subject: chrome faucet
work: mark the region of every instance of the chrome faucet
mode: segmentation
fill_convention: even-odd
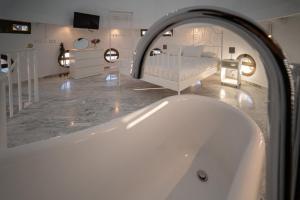
[[[259,52],[264,65],[268,80],[268,90],[269,106],[268,104],[270,142],[267,148],[267,199],[274,200],[286,200],[294,198],[292,190],[296,187],[296,181],[291,181],[296,172],[291,172],[290,168],[294,164],[295,160],[292,154],[292,137],[295,124],[294,115],[295,117],[294,104],[294,88],[292,82],[291,71],[283,53],[279,46],[263,31],[263,29],[250,19],[235,12],[219,8],[197,6],[178,10],[163,17],[151,26],[144,37],[140,40],[136,48],[132,70],[132,76],[140,80],[143,76],[143,72],[146,56],[151,45],[165,32],[178,26],[191,23],[209,23],[226,28],[236,33],[244,39],[255,49]]]

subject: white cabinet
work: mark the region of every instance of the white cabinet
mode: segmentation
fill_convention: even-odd
[[[83,50],[71,50],[70,53],[71,60],[70,71],[70,77],[76,79],[92,76],[100,74],[104,72],[105,60],[104,62],[103,54],[103,50],[101,49],[85,49]]]

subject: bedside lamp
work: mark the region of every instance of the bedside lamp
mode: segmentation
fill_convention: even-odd
[[[235,47],[229,47],[229,52],[231,55],[231,61],[232,59],[232,54],[235,54]]]

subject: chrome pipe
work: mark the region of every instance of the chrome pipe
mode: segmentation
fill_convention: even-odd
[[[139,42],[136,49],[136,53],[131,73],[134,78],[141,79],[143,76],[144,65],[151,46],[166,31],[185,24],[194,23],[208,23],[228,29],[236,33],[244,39],[255,49],[259,52],[268,78],[268,93],[269,103],[268,107],[270,134],[270,142],[267,148],[267,199],[274,200],[286,200],[290,199],[290,181],[292,174],[288,170],[292,164],[291,151],[291,137],[294,124],[293,120],[294,112],[293,108],[294,102],[294,89],[291,83],[292,78],[290,69],[283,53],[279,46],[270,38],[260,26],[248,18],[232,11],[214,7],[208,7],[196,6],[194,7],[184,8],[168,14],[160,19],[149,28],[146,34]]]

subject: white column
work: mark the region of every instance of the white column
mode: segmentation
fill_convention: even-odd
[[[37,53],[35,49],[33,52],[33,66],[34,82],[34,101],[37,102],[39,101],[39,84],[38,86],[39,82],[38,77],[37,60],[37,56],[36,53]]]
[[[6,83],[6,76],[4,73],[0,72],[0,148],[6,148],[7,146],[7,125],[6,108],[6,87],[5,89]]]
[[[182,49],[180,46],[178,57],[178,64],[177,62],[178,68],[178,84],[177,82],[178,86],[178,95],[182,94],[180,92],[180,72],[182,65],[182,55],[181,57],[182,53]]]
[[[169,70],[170,67],[170,54],[168,52],[167,57],[167,66]]]
[[[17,55],[16,64],[17,76],[18,92],[18,106],[20,112],[23,108],[22,101],[22,88],[21,73],[21,67],[20,58],[20,54],[18,51]]]
[[[8,93],[9,101],[9,111],[10,117],[13,117],[13,90],[11,70],[11,58],[9,54],[7,54],[7,58],[8,72],[7,74],[8,78],[8,91],[9,95]]]
[[[31,104],[32,102],[32,91],[31,87],[32,89],[31,82],[31,76],[30,61],[30,51],[27,50],[26,55],[27,68],[28,84],[28,104]]]

